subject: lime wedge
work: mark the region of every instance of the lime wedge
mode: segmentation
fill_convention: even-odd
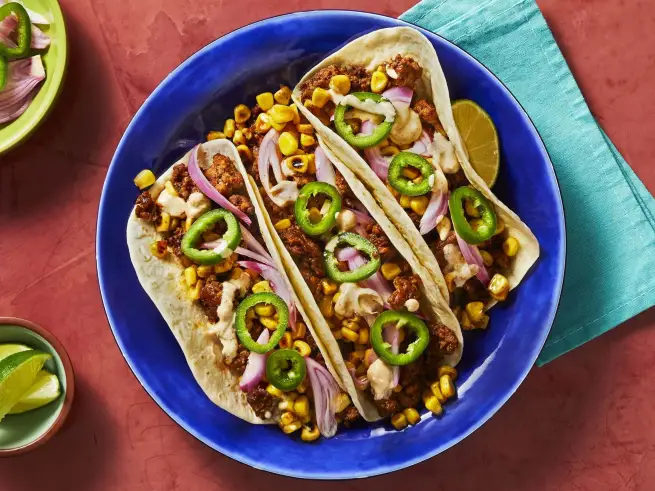
[[[15,405],[11,409],[8,414],[18,414],[42,407],[57,399],[61,394],[61,388],[59,380],[57,376],[45,370],[40,370],[34,383]]]
[[[18,352],[31,350],[32,348],[24,345],[18,344],[0,344],[0,361],[9,356],[13,354]]]
[[[29,350],[15,353],[0,361],[0,421],[31,387],[35,381],[39,372],[47,360],[51,358],[51,355],[37,350]]]
[[[490,116],[477,104],[470,100],[459,100],[453,103],[452,108],[455,121],[467,149],[470,163],[478,175],[486,182],[489,187],[493,187],[498,175],[500,162],[499,147],[499,141],[496,129]]]

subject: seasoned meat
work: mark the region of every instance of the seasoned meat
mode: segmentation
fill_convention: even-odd
[[[380,413],[383,417],[394,414],[398,412],[402,409],[400,404],[397,400],[391,399],[373,400]]]
[[[343,176],[339,171],[335,169],[335,181],[337,189],[343,198],[355,198],[348,184]]]
[[[310,99],[315,88],[319,87],[324,89],[328,89],[330,80],[334,75],[348,75],[351,85],[351,92],[363,91],[368,92],[370,88],[370,76],[362,65],[330,65],[319,70],[308,80],[301,85],[301,96],[303,100]]]
[[[249,198],[243,195],[234,194],[229,197],[228,201],[234,205],[240,210],[250,217],[252,218],[255,214],[254,208]]]
[[[463,286],[463,290],[465,293],[466,303],[480,300],[485,301],[488,299],[489,295],[486,289],[477,277],[473,277],[466,281],[466,282]]]
[[[440,125],[436,111],[435,106],[425,100],[421,99],[414,103],[413,109],[419,116],[422,121],[429,124],[434,125]]]
[[[358,411],[355,407],[351,405],[345,409],[345,410],[338,414],[342,419],[344,426],[348,427],[359,419],[360,419],[360,415]]]
[[[251,112],[251,119],[253,123],[254,123],[257,118],[260,114],[264,112],[262,108],[258,105],[260,104],[254,104],[256,105],[252,107]]]
[[[438,370],[443,361],[443,357],[448,354],[452,354],[458,348],[459,344],[457,338],[453,332],[443,324],[436,322],[427,324],[431,332],[430,341],[422,356],[425,376],[428,382],[435,380],[438,376]]]
[[[300,270],[302,275],[312,292],[315,294],[319,291],[320,280],[325,277],[325,273],[322,252],[322,248],[319,243],[306,235],[297,224],[293,224],[292,226],[280,232],[280,238],[296,262]]]
[[[392,68],[399,77],[395,78],[390,77],[391,86],[405,86],[415,90],[416,88],[416,82],[421,78],[422,72],[422,68],[414,59],[398,54],[392,61],[387,64],[387,69]]]
[[[227,157],[217,153],[213,158],[212,164],[208,169],[204,171],[206,177],[217,190],[224,196],[229,196],[244,187],[244,182],[243,178],[232,161]]]
[[[377,249],[382,260],[386,262],[392,259],[396,255],[396,251],[388,238],[380,226],[376,223],[369,223],[365,229],[368,235],[368,239]]]
[[[451,191],[459,187],[466,186],[470,184],[464,173],[461,169],[459,171],[453,174],[445,174],[448,181],[448,186]]]
[[[246,369],[248,358],[250,353],[248,350],[241,346],[236,356],[233,360],[224,362],[227,367],[238,375],[242,375]]]
[[[171,181],[174,188],[183,199],[187,200],[190,194],[194,192],[199,192],[199,189],[189,175],[187,166],[183,164],[178,164],[174,166]]]
[[[138,218],[154,223],[157,222],[160,216],[160,210],[148,191],[145,191],[139,195],[136,201],[135,213]]]
[[[200,303],[210,322],[214,323],[218,322],[217,309],[221,302],[223,288],[222,283],[211,277],[209,277],[200,292]]]
[[[266,419],[266,413],[268,412],[272,414],[277,404],[276,399],[266,391],[266,383],[262,382],[247,394],[247,400],[257,416],[263,419]]]
[[[402,391],[396,394],[396,398],[403,408],[415,408],[419,405],[423,388],[426,384],[423,362],[420,359],[415,362],[401,367],[400,374],[400,383],[402,387]]]
[[[429,242],[429,246],[438,261],[439,265],[442,269],[447,265],[443,252],[444,247],[449,244],[457,244],[456,234],[452,231],[451,231],[443,242],[437,235],[435,241]]]
[[[182,258],[183,254],[181,250],[181,242],[183,237],[185,233],[183,228],[181,224],[172,232],[172,234],[167,240],[168,245],[172,251],[178,258]]]
[[[459,342],[454,332],[444,325],[435,321],[429,325],[432,334],[438,341],[439,349],[445,354],[449,355],[454,353],[457,349],[459,345]]]
[[[421,283],[420,278],[416,275],[410,275],[408,276],[397,276],[393,281],[394,291],[388,299],[388,302],[393,310],[398,310],[403,308],[406,301],[410,299],[419,299],[419,290]]]

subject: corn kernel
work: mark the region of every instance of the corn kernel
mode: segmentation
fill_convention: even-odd
[[[347,121],[347,123],[351,128],[354,134],[358,134],[360,132],[361,128],[361,124],[358,120],[354,119],[352,119]]]
[[[297,126],[300,122],[300,115],[297,107],[295,103],[294,103],[289,106],[292,110],[294,114],[294,118],[292,119],[292,123]]]
[[[278,403],[278,409],[282,411],[289,411],[293,410],[293,401],[292,401],[288,399],[284,399]]]
[[[495,300],[502,301],[506,299],[508,295],[509,291],[509,283],[506,277],[500,274],[495,274],[492,278],[488,286],[488,290],[490,294]]]
[[[403,413],[407,420],[407,421],[410,425],[414,425],[418,423],[420,420],[420,415],[416,409],[412,408],[408,408],[403,411]]]
[[[255,313],[259,316],[264,317],[273,317],[276,311],[275,307],[273,305],[263,304],[259,304],[254,307],[254,309]]]
[[[467,199],[464,204],[465,204],[465,210],[467,215],[471,217],[477,218],[480,217],[480,213],[476,207],[474,206],[472,201]]]
[[[210,131],[207,135],[207,140],[210,141],[219,139],[223,139],[227,138],[225,134],[222,132],[214,131]]]
[[[376,71],[372,73],[371,82],[371,91],[375,93],[380,93],[384,91],[387,86],[388,82],[388,78],[386,74],[381,71]]]
[[[337,303],[340,296],[340,292],[338,292],[333,296],[332,301],[335,305]]]
[[[316,425],[312,425],[310,429],[308,426],[303,427],[301,434],[301,440],[307,442],[311,442],[317,440],[320,436],[320,431]]]
[[[179,227],[180,219],[176,217],[173,217],[171,220],[170,226],[169,230],[174,230]]]
[[[305,155],[297,155],[297,154],[286,158],[284,161],[284,165],[290,170],[296,173],[306,173],[308,169],[309,161],[308,157]]]
[[[171,218],[169,214],[165,212],[162,212],[161,215],[159,223],[156,228],[157,233],[158,232],[166,232],[168,231],[170,226]]]
[[[496,230],[494,234],[495,235],[497,235],[501,233],[505,230],[505,225],[503,221],[499,218],[497,218],[496,226]]]
[[[460,325],[463,330],[469,330],[473,329],[474,326],[465,309],[461,311],[460,321]]]
[[[286,230],[287,229],[291,226],[291,222],[290,219],[285,218],[277,222],[274,226],[274,228],[278,231]]]
[[[297,131],[302,134],[309,135],[313,135],[314,133],[314,129],[312,125],[310,124],[297,124],[296,127]]]
[[[313,207],[309,209],[308,217],[311,223],[317,223],[322,219],[322,215],[319,209],[315,207]]]
[[[296,350],[301,356],[306,357],[304,356],[309,356],[311,352],[311,349],[309,345],[304,341],[300,340],[296,340],[295,342],[294,340],[292,345],[294,350]]]
[[[292,344],[293,342],[291,332],[287,331],[280,340],[279,343],[279,347],[283,349],[290,349],[292,348]]]
[[[312,93],[312,103],[315,107],[322,108],[330,101],[330,95],[328,91],[317,86]]]
[[[344,410],[352,403],[348,394],[341,391],[337,397],[336,406],[336,413],[342,412]]]
[[[291,98],[291,89],[287,86],[281,86],[279,90],[275,92],[274,97],[276,102],[283,105],[288,105]]]
[[[407,427],[408,422],[406,416],[401,412],[402,413],[397,413],[392,416],[391,421],[392,425],[398,430],[401,430]]]
[[[367,368],[371,365],[370,360],[374,357],[372,356],[377,356],[372,348],[368,348],[365,352],[364,360],[363,361],[364,364]]]
[[[282,414],[280,418],[280,423],[285,426],[290,424],[296,420],[296,415],[289,411],[287,411],[283,413]]]
[[[316,144],[316,141],[314,137],[310,135],[305,134],[301,134],[300,137],[300,142],[303,147],[308,147]]]
[[[194,221],[194,219],[190,217],[187,217],[184,224],[184,230],[185,232],[189,230]]]
[[[259,133],[266,133],[270,130],[271,126],[271,119],[269,115],[265,113],[260,113],[257,117],[255,124],[255,131]]]
[[[412,180],[413,180],[421,176],[421,174],[419,170],[413,167],[409,166],[402,169],[402,175],[406,178]]]
[[[224,124],[223,132],[227,138],[231,138],[234,136],[236,128],[235,121],[234,119],[227,119]]]
[[[456,276],[456,274],[452,272],[448,273],[445,273],[447,274],[443,276],[446,283],[448,289],[451,293],[455,290],[456,286],[455,282]]]
[[[237,267],[233,269],[230,274],[230,279],[239,279],[244,272],[242,268]]]
[[[267,280],[265,280],[257,283],[253,285],[252,290],[253,293],[271,292],[272,290],[270,284]]]
[[[246,139],[244,135],[243,134],[242,130],[236,130],[234,134],[233,141],[234,144],[238,146],[241,145],[245,145],[246,143]]]
[[[411,201],[411,197],[410,197],[406,195],[401,195],[400,198],[399,202],[402,208],[406,208],[404,209],[410,208]]]
[[[449,375],[453,381],[457,379],[458,375],[457,369],[453,367],[447,365],[443,365],[439,367],[438,372],[439,377],[443,376],[444,375]]]
[[[266,92],[260,94],[256,96],[257,103],[263,111],[268,111],[274,104],[274,100],[272,92]]]
[[[410,198],[410,206],[413,211],[420,215],[424,215],[429,203],[429,198],[424,195],[422,196],[418,196]]]
[[[185,281],[188,287],[190,287],[190,288],[194,286],[197,280],[197,276],[196,267],[192,266],[188,267],[184,270],[184,275]]]
[[[342,95],[348,94],[351,88],[351,83],[349,77],[346,75],[334,75],[330,80],[329,84],[329,88]]]
[[[293,121],[295,114],[293,110],[289,107],[285,105],[275,104],[267,113],[270,117],[274,123],[281,124],[285,124]]]
[[[303,105],[309,110],[316,109],[311,100],[312,99],[307,99],[303,101]]]
[[[474,327],[477,329],[485,330],[488,326],[489,322],[489,317],[488,315],[484,315],[481,321],[477,322]]]
[[[488,252],[483,250],[479,250],[481,256],[484,264],[487,268],[493,265],[494,260],[492,255]]]
[[[402,391],[403,387],[401,384],[397,384],[393,389],[393,392],[398,393],[400,393]]]
[[[237,254],[232,254],[231,256],[214,265],[214,272],[218,274],[225,273],[231,269],[236,262],[237,258]]]
[[[484,223],[482,219],[480,218],[476,218],[469,221],[471,227],[474,231],[478,231],[482,225],[483,227],[484,225]]]
[[[282,391],[276,387],[271,384],[270,384],[266,387],[266,391],[271,395],[275,397],[281,398],[283,395]]]
[[[348,328],[349,329],[353,331],[358,331],[360,327],[359,322],[355,319],[346,319],[342,321],[342,327]]]
[[[252,161],[253,156],[251,151],[247,146],[242,144],[237,146],[237,150],[242,160],[251,161]]]
[[[437,380],[430,385],[431,394],[436,397],[440,401],[438,402],[444,403],[446,400],[446,398],[441,391],[439,380]]]
[[[160,240],[162,241],[155,241],[151,243],[150,248],[151,253],[155,256],[161,259],[165,257],[168,253],[166,241]]]
[[[307,387],[303,381],[296,389],[296,390],[299,394],[303,394],[306,393],[307,389]]]
[[[284,132],[280,135],[278,144],[281,152],[283,155],[288,156],[293,155],[298,149],[298,141],[296,137],[292,134],[288,132]]]
[[[243,104],[240,104],[234,108],[234,116],[235,114],[234,120],[238,123],[244,123],[250,118],[251,112],[247,106]]]
[[[439,401],[436,396],[432,396],[425,401],[425,405],[427,409],[436,415],[441,415],[443,411],[442,405]]]
[[[270,330],[274,330],[277,328],[278,322],[274,317],[270,316],[271,317],[260,317],[259,320],[260,323]]]
[[[427,402],[427,401],[429,398],[434,396],[433,392],[429,389],[425,389],[422,394],[422,399],[424,403]]]
[[[484,304],[479,301],[473,301],[475,302],[470,302],[466,305],[465,309],[468,316],[471,321],[475,323],[481,321],[484,315]]]
[[[401,269],[397,264],[392,262],[388,262],[383,264],[380,269],[382,274],[386,280],[391,281],[401,273]]]
[[[294,411],[298,416],[303,417],[309,415],[309,402],[307,396],[300,396],[295,400],[294,407]]]
[[[156,178],[152,171],[148,169],[145,169],[138,173],[134,180],[135,185],[140,189],[144,189],[152,185],[156,180]]]
[[[369,328],[361,328],[359,332],[359,338],[358,340],[359,344],[367,345],[369,342],[370,333],[369,332]]]
[[[380,150],[381,155],[386,157],[393,156],[397,155],[400,151],[398,147],[393,145],[390,145],[385,147]]]
[[[303,322],[297,322],[296,325],[295,334],[293,334],[293,339],[302,339],[305,337],[306,331],[306,324]]]
[[[502,248],[505,254],[509,257],[514,257],[517,253],[519,249],[520,245],[516,238],[510,236],[502,243]]]
[[[202,280],[198,280],[195,284],[195,285],[190,291],[189,295],[192,300],[198,300],[200,297],[200,293],[202,289],[203,285],[203,281]]]
[[[309,154],[308,156],[307,154],[308,166],[307,171],[311,174],[315,174],[316,172],[315,159],[315,155],[313,154]]]
[[[326,278],[322,280],[320,284],[323,292],[326,295],[334,294],[337,290],[338,289],[338,285],[333,281],[327,278]]]
[[[452,380],[448,374],[443,374],[439,379],[439,384],[441,392],[446,399],[453,397],[455,394],[455,388],[454,384]]]
[[[358,333],[348,328],[344,327],[341,328],[341,333],[343,337],[349,341],[354,342],[358,341],[359,337]]]

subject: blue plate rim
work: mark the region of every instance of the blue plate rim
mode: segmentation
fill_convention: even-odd
[[[550,156],[541,136],[529,115],[511,91],[487,66],[465,50],[442,36],[407,21],[381,14],[358,10],[328,9],[315,9],[275,15],[245,25],[226,33],[199,49],[182,62],[161,81],[139,108],[126,128],[111,160],[101,193],[96,224],[96,269],[103,308],[115,341],[122,355],[136,379],[156,404],[174,421],[186,431],[206,446],[238,462],[259,470],[289,477],[304,479],[333,480],[359,479],[377,476],[405,469],[425,461],[443,452],[460,442],[478,429],[492,417],[509,399],[523,382],[534,365],[548,337],[561,301],[561,294],[565,277],[567,240],[564,207],[557,175]],[[547,327],[541,334],[542,339],[528,355],[532,362],[526,366],[516,382],[487,414],[459,436],[413,459],[397,464],[381,466],[373,472],[369,471],[344,473],[319,473],[297,472],[282,466],[263,465],[228,449],[207,440],[179,417],[161,400],[152,392],[147,382],[141,378],[115,329],[112,316],[105,301],[105,291],[103,275],[99,264],[102,246],[100,239],[100,218],[106,205],[106,185],[115,168],[113,164],[125,144],[124,137],[147,109],[160,91],[189,64],[218,42],[223,42],[238,33],[250,30],[261,24],[275,19],[311,16],[321,16],[325,13],[338,14],[356,17],[378,18],[415,28],[428,37],[436,37],[454,47],[484,69],[496,85],[510,96],[513,101],[521,110],[522,116],[537,139],[542,153],[552,174],[559,209],[558,226],[562,234],[562,245],[558,260],[559,268],[557,272],[558,284],[554,294],[556,299],[548,314]]]

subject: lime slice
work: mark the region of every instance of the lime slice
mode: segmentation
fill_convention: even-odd
[[[61,388],[59,380],[57,376],[45,370],[40,370],[34,383],[15,405],[11,409],[8,414],[17,414],[39,408],[57,399],[61,394]]]
[[[0,361],[9,356],[13,354],[19,352],[33,349],[27,346],[19,344],[0,344]]]
[[[37,350],[30,350],[12,354],[0,362],[0,421],[31,387],[35,381],[38,374],[47,360],[51,358],[51,355]]]
[[[498,137],[496,129],[490,116],[477,104],[470,100],[457,100],[452,106],[454,118],[467,150],[470,163],[478,175],[486,182],[489,187],[493,187],[498,175],[500,162]]]

